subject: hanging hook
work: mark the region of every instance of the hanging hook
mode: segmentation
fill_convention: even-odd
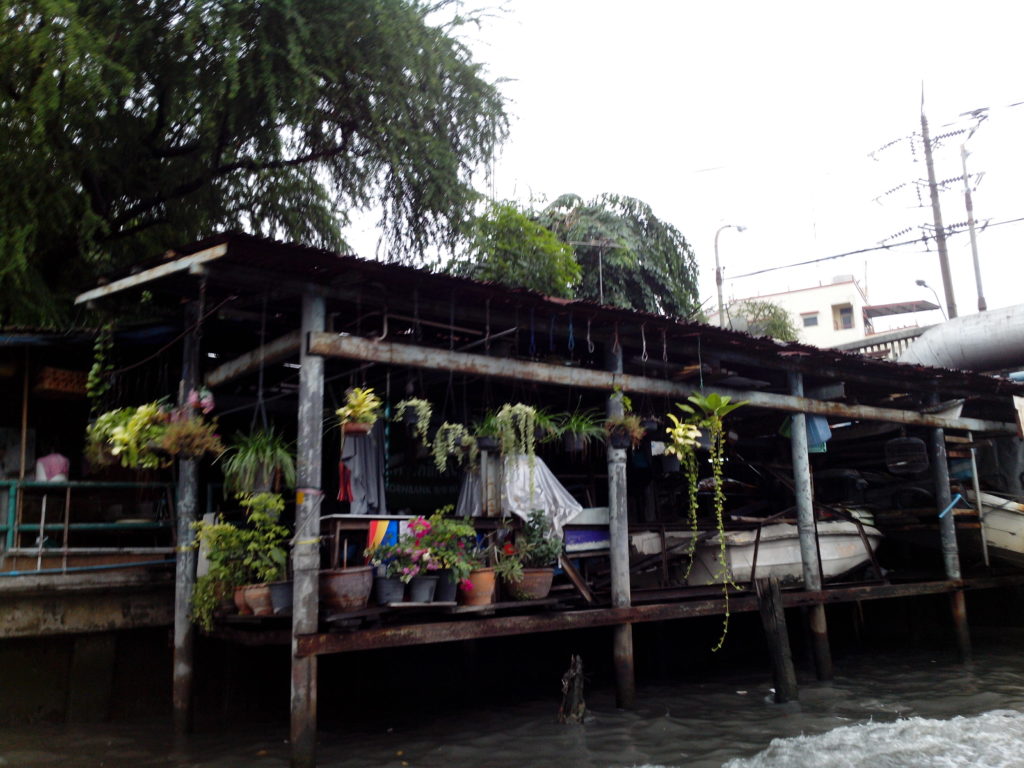
[[[662,361],[666,363],[668,362],[667,351],[667,336],[665,328],[661,328],[662,352]]]
[[[595,350],[595,346],[591,338],[591,326],[592,318],[588,318],[587,322],[586,339],[588,353],[592,354]]]
[[[617,356],[617,355],[621,354],[622,348],[620,343],[619,334],[619,327],[616,321],[614,328],[614,339],[612,349],[613,354]]]
[[[488,297],[485,303],[485,331],[484,344],[485,352],[489,354],[490,346],[491,329],[490,314],[491,299]]]
[[[383,323],[382,334],[378,337],[371,340],[378,342],[383,341],[387,337],[389,330],[389,315],[386,306],[382,314],[383,319]]]
[[[575,348],[575,342],[573,320],[572,312],[570,312],[568,320],[568,334],[567,347],[569,352],[572,353]]]
[[[642,323],[641,327],[642,347],[641,359],[645,364],[648,360],[647,341],[646,342],[645,327],[646,323]]]
[[[530,312],[530,332],[529,353],[531,357],[536,357],[537,349],[535,335],[535,308],[531,307]]]

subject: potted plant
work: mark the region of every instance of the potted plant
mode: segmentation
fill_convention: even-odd
[[[466,588],[473,565],[472,548],[475,538],[475,528],[467,521],[450,517],[454,509],[453,505],[446,505],[435,512],[426,522],[429,528],[421,539],[422,544],[429,547],[433,558],[438,564],[438,582],[435,600],[439,602],[450,602],[456,599],[458,587]]]
[[[641,425],[639,416],[632,413],[626,413],[621,416],[609,418],[605,423],[605,427],[611,447],[615,448],[624,449],[637,446],[647,432]]]
[[[117,461],[125,468],[157,469],[168,466],[170,462],[168,455],[159,446],[167,429],[168,415],[159,402],[152,402],[133,408],[122,408],[102,413],[87,429],[87,440],[86,453],[90,460],[98,464],[107,464]]]
[[[236,437],[224,460],[223,471],[225,479],[225,492],[255,493],[295,487],[296,478],[295,462],[291,444],[271,426],[264,430],[254,430],[247,434],[241,434]]]
[[[553,413],[550,409],[544,408],[535,409],[535,436],[537,444],[544,444],[556,441],[560,434],[561,424],[565,417],[561,414]]]
[[[559,426],[559,432],[564,442],[565,450],[570,453],[581,453],[586,451],[588,447],[598,440],[604,439],[605,433],[602,416],[594,409],[582,410],[578,408],[572,412],[566,415]]]
[[[371,429],[378,419],[384,402],[376,394],[372,388],[364,387],[354,387],[347,390],[345,404],[336,410],[336,414],[345,434],[365,434]]]
[[[498,422],[496,412],[492,411],[487,411],[481,419],[474,424],[473,429],[473,436],[476,441],[477,450],[491,453],[496,453],[500,451],[500,426]]]
[[[235,590],[249,582],[249,571],[244,562],[246,553],[247,539],[245,532],[237,526],[224,520],[222,516],[212,523],[199,521],[192,524],[196,537],[193,546],[198,549],[202,549],[209,562],[208,572],[196,579],[191,598],[190,619],[206,632],[212,631],[215,614],[228,602],[232,602]],[[241,613],[251,613],[243,599],[235,605]]]
[[[225,448],[217,432],[217,422],[207,422],[201,415],[181,409],[172,411],[158,445],[167,454],[184,458],[197,459],[208,453],[217,458],[224,453]]]
[[[504,585],[516,600],[532,600],[545,598],[550,591],[554,572],[563,548],[562,538],[555,534],[543,510],[536,510],[531,512],[521,531],[517,534],[515,542],[507,541],[497,552],[496,570]]]
[[[432,447],[432,453],[436,467],[439,473],[444,473],[447,469],[450,461],[457,465],[466,458],[472,466],[476,462],[478,451],[477,441],[466,427],[460,423],[443,422],[435,434]]]
[[[396,422],[403,422],[409,426],[414,434],[425,447],[429,448],[428,431],[432,414],[432,406],[430,402],[424,399],[416,398],[408,398],[398,402],[395,406],[395,411],[393,419]]]
[[[284,579],[287,572],[288,555],[285,546],[289,533],[287,528],[278,523],[285,506],[282,495],[275,493],[262,492],[242,496],[239,500],[246,513],[248,528],[246,532],[246,549],[243,562],[251,576],[253,583],[245,587],[245,599],[256,615],[269,615],[282,612],[286,606],[274,603],[272,592],[278,592],[278,601],[291,596],[291,583]]]
[[[536,436],[536,410],[531,406],[521,403],[510,404],[505,403],[494,416],[500,450],[505,456],[526,455],[532,460],[535,454]]]
[[[441,562],[437,559],[428,539],[432,529],[431,523],[421,516],[410,521],[406,530],[397,543],[370,548],[364,553],[371,565],[383,571],[383,579],[395,579],[409,586],[408,593],[410,602],[424,603],[432,601],[437,582],[437,571],[442,567]]]

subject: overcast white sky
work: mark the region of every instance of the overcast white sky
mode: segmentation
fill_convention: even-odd
[[[632,195],[649,203],[657,215],[678,227],[694,247],[700,269],[701,297],[714,305],[714,232],[725,223],[747,225],[747,232],[723,231],[719,243],[728,296],[743,297],[828,282],[834,275],[853,274],[866,283],[873,304],[933,297],[913,281],[922,278],[944,295],[934,247],[911,246],[738,280],[743,273],[872,246],[901,229],[912,229],[895,240],[912,239],[931,218],[931,209],[918,209],[914,183],[927,177],[905,140],[870,159],[871,151],[920,130],[921,81],[933,136],[948,130],[960,114],[986,105],[994,110],[968,143],[970,171],[985,173],[973,199],[977,219],[995,222],[1024,217],[1024,107],[995,109],[1024,99],[1024,4],[1009,2],[675,2],[647,0],[514,0],[466,39],[493,77],[502,77],[512,119],[511,136],[494,167],[493,193],[503,199],[553,198],[568,191],[588,197],[604,192]],[[1021,303],[1023,222],[987,229],[978,238],[985,294],[990,308]],[[967,232],[948,241],[959,314],[976,312],[977,297]],[[942,179],[960,175],[959,136],[936,149],[936,174]],[[945,224],[966,220],[961,183],[941,195]],[[366,231],[351,233],[357,252],[371,256],[374,246]],[[938,321],[938,314],[903,317],[901,324]],[[902,191],[875,202],[885,191],[906,182]]]

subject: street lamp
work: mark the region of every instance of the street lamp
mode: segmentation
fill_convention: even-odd
[[[943,315],[944,319],[948,319],[945,310],[944,310],[936,292],[935,289],[928,285],[924,279],[918,279],[914,282],[919,286],[927,288],[932,292],[938,306]]]
[[[734,228],[739,232],[745,231],[746,227],[739,225],[727,224],[719,228],[716,232],[714,240],[715,260],[716,279],[718,298],[718,308],[720,327],[725,327],[725,314],[723,296],[723,278],[721,268],[720,269],[718,242],[719,236],[722,231],[729,228]]]

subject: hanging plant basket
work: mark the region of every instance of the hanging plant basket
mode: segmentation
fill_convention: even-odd
[[[347,435],[367,435],[372,429],[374,424],[363,422],[346,422],[343,426],[343,432]]]
[[[585,436],[573,433],[567,433],[563,435],[564,449],[569,453],[582,453],[585,449],[588,441]]]
[[[632,444],[632,438],[628,431],[616,429],[609,432],[609,442],[612,448],[621,449],[628,449]]]

